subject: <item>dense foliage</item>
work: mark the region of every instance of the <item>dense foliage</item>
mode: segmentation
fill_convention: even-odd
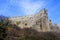
[[[8,22],[5,20],[3,19],[5,19],[4,16],[0,16],[0,40],[4,40],[6,33],[5,35],[6,29],[7,24],[8,26]],[[5,23],[5,21],[6,21],[6,22]]]
[[[55,32],[38,32],[34,30],[31,28],[27,28],[21,29],[17,27],[15,28],[14,26],[11,30],[7,29],[10,31],[7,31],[8,36],[7,37],[6,39],[10,40],[8,39],[13,40],[60,40],[60,34]]]

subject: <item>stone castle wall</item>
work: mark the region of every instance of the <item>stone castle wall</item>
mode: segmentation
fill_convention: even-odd
[[[34,15],[27,16],[15,17],[10,18],[8,19],[12,21],[12,23],[13,23],[17,25],[19,26],[17,27],[24,28],[32,28],[38,31],[50,31],[51,29],[52,23],[51,23],[49,19],[48,21],[48,14],[46,10],[47,9],[44,9],[42,10],[36,14]]]

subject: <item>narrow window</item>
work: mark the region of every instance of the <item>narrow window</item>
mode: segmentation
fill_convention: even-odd
[[[42,25],[40,25],[40,29],[42,30]]]

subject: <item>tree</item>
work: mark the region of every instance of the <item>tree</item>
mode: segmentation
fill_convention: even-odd
[[[5,36],[6,36],[5,31],[6,33],[6,28],[9,22],[8,21],[8,17],[0,16],[0,40],[4,40]]]

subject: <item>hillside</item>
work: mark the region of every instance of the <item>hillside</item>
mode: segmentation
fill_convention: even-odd
[[[10,31],[7,31],[7,35],[6,40],[60,40],[60,34],[56,32],[38,32],[30,28],[26,28],[22,29],[18,28],[11,28],[11,30],[7,29]]]

